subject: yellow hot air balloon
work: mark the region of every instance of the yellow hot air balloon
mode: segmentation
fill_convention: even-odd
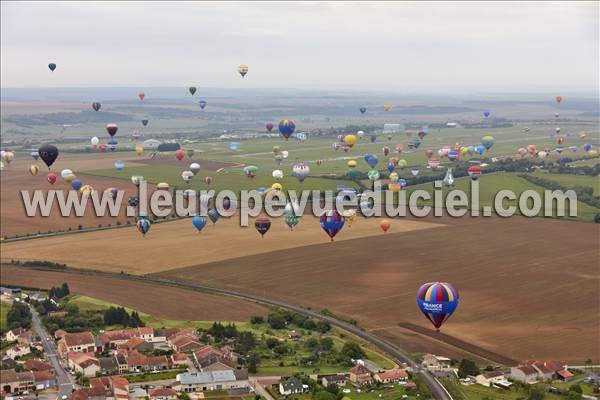
[[[355,168],[357,166],[357,162],[354,160],[350,160],[347,162],[347,166],[350,168]]]
[[[394,183],[396,183],[398,181],[399,177],[399,175],[395,172],[391,172],[389,176],[389,180]]]
[[[80,192],[83,196],[87,196],[91,194],[94,190],[94,188],[90,185],[84,185],[80,188]]]
[[[76,175],[72,173],[70,173],[64,177],[64,180],[69,183],[76,179]]]
[[[344,143],[350,147],[352,147],[356,144],[357,140],[357,139],[356,135],[351,134],[344,136]]]
[[[388,104],[384,104],[384,111],[389,111],[392,107],[392,106]]]
[[[244,64],[240,64],[242,65],[239,65],[238,70],[239,74],[244,78],[248,71],[248,66]]]
[[[598,151],[594,150],[591,150],[587,153],[592,157],[594,157],[598,155]]]
[[[29,173],[33,176],[37,175],[39,171],[39,169],[37,165],[30,165],[29,169]]]
[[[460,151],[461,155],[465,156],[468,152],[469,148],[464,146],[460,148]]]
[[[276,155],[280,153],[281,153],[281,149],[280,146],[273,146],[273,153]]]
[[[140,156],[144,151],[144,150],[143,146],[139,145],[138,145],[135,147],[135,151],[138,156]]]
[[[274,183],[273,185],[272,183],[271,189],[278,191],[281,191],[282,189],[282,185],[279,183]]]

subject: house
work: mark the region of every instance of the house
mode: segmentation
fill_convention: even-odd
[[[177,393],[178,392],[171,388],[160,388],[150,391],[148,395],[151,400],[173,400],[177,398]]]
[[[20,288],[14,288],[0,287],[0,294],[2,295],[11,296],[22,292]]]
[[[214,363],[226,367],[223,369],[228,369],[235,368],[238,360],[237,355],[228,346],[221,349],[216,348],[210,345],[205,345],[193,351],[194,359],[198,367],[203,370],[213,366],[212,370],[215,370]]]
[[[6,341],[10,342],[17,341],[20,334],[24,333],[26,331],[22,328],[17,328],[10,330],[5,334]]]
[[[127,378],[116,376],[112,376],[110,377],[102,377],[90,379],[90,388],[86,390],[87,398],[93,397],[108,398],[113,398],[117,400],[128,400],[129,384]]]
[[[506,380],[505,374],[501,371],[490,371],[482,374],[477,375],[475,378],[476,383],[487,387],[491,387],[498,383],[502,382]]]
[[[170,341],[170,345],[175,351],[180,352],[190,352],[200,348],[204,346],[204,345],[195,339],[191,337],[187,336],[182,336]]]
[[[188,367],[191,363],[191,361],[187,355],[183,353],[175,353],[171,355],[171,363],[175,368],[184,367]]]
[[[28,330],[23,332],[19,335],[17,339],[19,344],[25,346],[30,346],[35,343],[40,342],[40,339],[38,335],[32,331]]]
[[[570,381],[573,377],[574,376],[571,372],[566,369],[564,369],[556,372],[557,378],[558,379],[563,381],[566,382]]]
[[[369,384],[373,382],[373,378],[370,371],[362,364],[358,364],[350,369],[349,380],[356,385],[360,385]]]
[[[524,383],[533,383],[537,382],[538,378],[538,374],[536,369],[531,366],[523,365],[524,366],[512,367],[510,369],[510,378]]]
[[[308,386],[303,384],[297,377],[291,377],[286,380],[279,383],[279,393],[286,396],[292,394],[303,393],[308,390]]]
[[[176,375],[177,384],[175,388],[182,392],[193,392],[219,390],[226,390],[249,387],[247,376],[236,375],[239,371],[226,370],[224,371],[195,372],[188,372]]]
[[[132,337],[123,344],[118,347],[123,348],[130,350],[137,350],[143,352],[147,351],[151,351],[153,349],[153,345],[150,343],[138,337]]]
[[[25,361],[24,365],[23,365],[26,370],[37,371],[42,371],[54,369],[53,368],[50,364],[37,359],[30,359]]]
[[[154,329],[150,327],[137,327],[139,328],[134,328],[110,331],[105,332],[98,337],[103,346],[115,349],[119,346],[123,345],[132,338],[138,338],[151,343],[154,339]]]
[[[103,374],[115,374],[119,372],[119,370],[117,362],[116,357],[112,356],[113,357],[100,357],[97,359],[100,367],[100,373]]]
[[[13,369],[6,370],[2,370],[2,373],[0,375],[0,388],[2,392],[9,394],[17,394],[22,392],[27,391],[33,390],[34,386],[34,377],[32,372],[17,372]]]
[[[64,358],[68,352],[87,352],[94,353],[96,346],[95,338],[91,332],[87,331],[86,332],[72,333],[65,333],[58,343],[58,351]]]
[[[425,354],[423,358],[422,366],[430,371],[449,369],[451,360],[449,358],[431,354]]]
[[[34,292],[29,295],[29,299],[30,301],[41,302],[45,301],[48,297],[44,293],[38,292]]]
[[[83,353],[71,352],[67,354],[67,360],[68,366],[72,369],[74,373],[79,373],[85,377],[95,377],[101,370],[100,365],[98,359],[89,353]]]
[[[64,336],[67,332],[61,329],[57,329],[54,334],[55,339],[59,340],[60,339]]]
[[[340,387],[344,387],[346,384],[346,380],[347,382],[346,376],[342,374],[336,374],[334,375],[327,375],[322,377],[321,380],[323,386],[326,387],[331,384],[334,384]]]
[[[34,383],[36,390],[43,390],[57,387],[57,381],[54,372],[51,370],[43,370],[39,371],[33,371]]]
[[[384,383],[395,383],[406,382],[408,379],[408,374],[405,370],[401,369],[394,369],[385,371],[375,374],[374,378],[378,381]]]
[[[21,357],[31,353],[31,350],[29,346],[21,346],[17,345],[17,346],[10,347],[10,348],[6,350],[6,355],[13,360],[19,357]]]

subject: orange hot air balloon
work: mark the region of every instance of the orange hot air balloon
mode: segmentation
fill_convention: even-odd
[[[404,145],[402,144],[397,144],[395,148],[398,153],[402,153],[404,148]]]
[[[535,155],[537,152],[537,146],[535,144],[531,144],[527,146],[527,152],[531,155]]]
[[[433,150],[429,149],[425,151],[425,154],[428,159],[430,159],[431,158],[433,154]]]
[[[522,157],[523,157],[527,154],[527,150],[524,148],[522,147],[518,149],[518,154]]]
[[[556,96],[555,99],[557,103],[560,103],[562,100],[563,99],[562,96],[558,95],[560,96]]]
[[[140,92],[139,94],[138,92],[138,96],[141,101],[143,101],[145,97],[145,93],[144,92]]]
[[[175,153],[175,157],[180,161],[185,157],[185,151],[181,149],[177,149]]]
[[[380,221],[380,227],[383,231],[385,233],[390,229],[391,225],[390,221],[386,219],[382,219],[384,220]]]

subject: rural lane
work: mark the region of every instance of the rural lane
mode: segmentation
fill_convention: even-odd
[[[150,276],[141,276],[95,271],[88,271],[66,268],[62,271],[84,275],[99,276],[164,285],[243,299],[266,305],[285,309],[326,322],[351,333],[374,345],[400,362],[406,363],[420,376],[431,391],[435,400],[453,400],[452,396],[440,382],[429,372],[416,363],[404,352],[392,344],[354,325],[320,313],[297,306],[255,295],[239,291],[208,286],[184,281],[161,278]]]
[[[51,363],[55,371],[59,388],[57,399],[61,399],[63,395],[69,396],[71,393],[74,387],[67,372],[66,372],[59,359],[55,342],[50,338],[48,333],[41,323],[37,311],[32,307],[30,307],[33,327],[35,331],[39,336],[46,356]]]

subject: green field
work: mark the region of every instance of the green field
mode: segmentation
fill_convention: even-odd
[[[600,196],[600,177],[565,174],[539,173],[535,173],[534,175],[540,178],[556,182],[566,187],[571,188],[576,186],[591,187],[594,189],[594,196]]]
[[[0,331],[5,332],[3,331],[8,330],[7,321],[7,316],[8,312],[11,307],[11,304],[7,302],[2,301],[1,303],[0,301]]]

